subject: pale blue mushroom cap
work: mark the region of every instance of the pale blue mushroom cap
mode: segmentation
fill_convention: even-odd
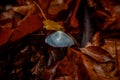
[[[65,33],[61,31],[57,31],[53,33],[48,36],[47,37],[45,40],[46,43],[53,47],[68,47],[74,45],[74,42],[71,37],[70,37]]]

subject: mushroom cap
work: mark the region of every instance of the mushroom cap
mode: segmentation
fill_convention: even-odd
[[[46,43],[53,47],[66,47],[74,45],[74,42],[71,37],[70,37],[65,33],[61,31],[57,31],[53,33],[48,36],[47,37],[45,40]]]

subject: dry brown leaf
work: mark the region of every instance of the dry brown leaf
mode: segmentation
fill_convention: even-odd
[[[81,47],[81,51],[85,54],[89,56],[95,60],[99,62],[107,62],[112,60],[112,59],[109,53],[105,50],[100,47],[96,46],[88,46],[90,47],[82,48]]]
[[[83,62],[81,56],[81,52],[71,48],[68,49],[68,54],[64,57],[62,61],[60,61],[60,63],[57,69],[58,71],[57,76],[63,76],[61,75],[65,76],[63,75],[67,76],[71,76],[73,80],[75,79],[76,80],[88,80],[89,78],[88,74],[83,64]]]
[[[116,58],[116,50],[117,48],[119,53],[120,40],[120,39],[105,39],[104,42],[105,40],[105,44],[101,47],[104,49],[108,51],[110,55],[114,58]]]
[[[117,72],[117,68],[115,62],[100,63],[99,63],[95,61],[89,57],[85,55],[82,55],[82,58],[85,66],[88,71],[90,78],[90,80],[119,80],[118,77],[117,75],[116,77]]]

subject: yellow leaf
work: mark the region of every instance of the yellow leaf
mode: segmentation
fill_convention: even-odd
[[[58,23],[48,19],[43,21],[44,27],[46,30],[64,30],[64,27],[58,24]]]

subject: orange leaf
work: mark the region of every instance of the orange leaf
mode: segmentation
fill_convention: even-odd
[[[21,23],[18,27],[16,27],[15,31],[13,33],[12,38],[11,36],[10,41],[12,41],[13,42],[18,40],[24,37],[29,34],[33,33],[35,31],[40,30],[38,29],[42,28],[43,24],[42,26],[42,21],[38,15],[34,15],[29,17]]]

